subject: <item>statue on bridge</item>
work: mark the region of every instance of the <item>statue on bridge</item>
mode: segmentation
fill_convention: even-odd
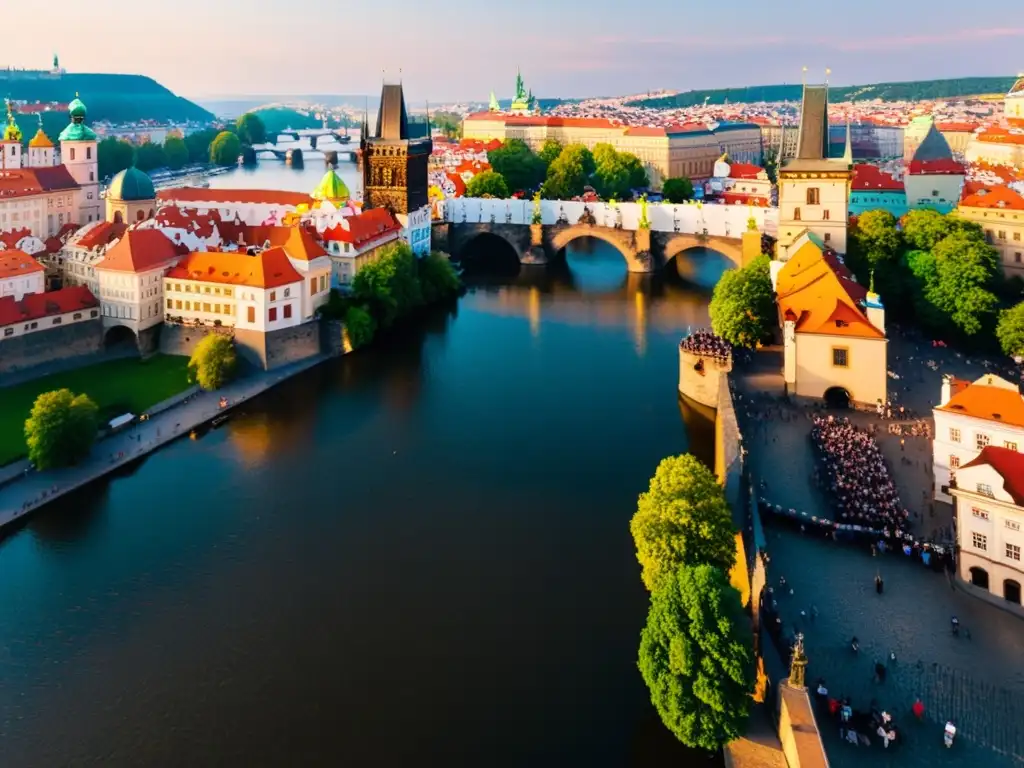
[[[533,198],[533,211],[531,219],[531,224],[542,224],[541,192],[537,191]]]
[[[639,204],[640,210],[639,229],[650,229],[651,224],[648,215],[648,206],[647,195],[645,194],[640,197]]]
[[[577,223],[592,226],[596,225],[596,219],[588,206],[584,206],[583,211],[579,218]]]

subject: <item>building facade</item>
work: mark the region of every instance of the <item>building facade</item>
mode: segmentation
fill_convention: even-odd
[[[75,324],[88,322],[99,317],[98,302],[89,290],[82,285],[39,294],[29,294],[20,299],[9,296],[0,297],[0,358],[4,353],[3,342]]]
[[[157,194],[158,207],[170,205],[195,211],[200,216],[215,211],[221,221],[235,221],[252,226],[277,226],[282,224],[286,216],[296,214],[300,209],[305,210],[314,205],[314,200],[309,194],[272,190],[220,189],[188,187],[161,189]]]
[[[6,249],[0,252],[0,298],[11,297],[16,301],[20,301],[26,294],[42,294],[45,290],[45,267],[31,256],[22,251],[14,249]]]
[[[323,233],[323,237],[331,263],[331,284],[334,289],[349,289],[354,278],[363,267],[378,260],[384,247],[399,240],[402,232],[402,225],[386,208],[370,209],[361,215],[346,218]]]
[[[885,210],[898,219],[908,212],[907,198],[903,183],[874,165],[859,164],[854,166],[849,199],[849,215],[854,218],[870,210]]]
[[[951,489],[955,505],[958,552],[958,576],[975,587],[987,591],[992,597],[1020,611],[1021,607],[1021,587],[1024,582],[1024,530],[1024,453],[989,445],[983,448],[976,458],[961,466]]]
[[[170,241],[158,230],[128,230],[120,240],[106,252],[103,259],[94,265],[104,326],[108,329],[119,326],[129,328],[136,336],[163,321],[163,275],[181,258]]]
[[[361,134],[361,160],[365,208],[387,207],[397,215],[406,215],[429,206],[428,191],[428,170],[432,147],[431,138],[411,139],[402,85],[385,84],[382,90],[381,105],[378,111],[375,135],[370,136],[365,120]]]
[[[1008,186],[997,186],[981,190],[962,199],[956,209],[956,213],[959,217],[976,223],[982,227],[987,242],[999,252],[1002,269],[1005,277],[1024,276],[1024,196]]]
[[[124,235],[127,225],[103,221],[91,223],[80,229],[70,237],[58,253],[50,257],[50,264],[60,275],[65,286],[85,285],[95,295],[99,295],[99,287],[95,267],[104,257],[108,248],[114,245]]]

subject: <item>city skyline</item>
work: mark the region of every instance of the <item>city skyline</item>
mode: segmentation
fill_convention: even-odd
[[[393,0],[386,14],[366,5],[343,9],[324,0],[310,0],[295,10],[284,10],[267,0],[254,0],[241,17],[233,6],[179,0],[172,15],[165,7],[120,4],[138,29],[161,29],[161,39],[178,42],[143,47],[124,44],[125,27],[68,0],[55,0],[58,23],[48,30],[46,51],[32,34],[9,39],[0,66],[44,68],[54,52],[70,72],[119,72],[146,75],[188,98],[229,98],[234,96],[375,93],[383,76],[403,79],[409,93],[436,101],[485,100],[492,89],[501,99],[510,97],[517,66],[537,97],[565,98],[620,95],[660,89],[678,90],[798,82],[804,65],[811,81],[822,80],[830,67],[835,85],[1015,74],[1024,68],[1019,46],[1024,37],[1024,6],[1017,0],[989,0],[986,18],[996,22],[958,23],[958,11],[950,0],[896,4],[863,0],[857,14],[843,20],[841,37],[814,21],[821,16],[820,2],[792,0],[773,30],[745,29],[771,9],[752,0],[741,0],[723,14],[718,7],[698,6],[680,14],[669,0],[648,0],[648,23],[624,29],[617,16],[622,6],[609,0],[594,0],[582,14],[578,7],[522,0],[513,19],[507,11],[496,11],[493,22],[470,0],[453,0],[432,14],[410,0]],[[665,34],[657,16],[679,22],[680,34]]]

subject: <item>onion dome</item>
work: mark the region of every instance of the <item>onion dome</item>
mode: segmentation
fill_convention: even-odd
[[[134,167],[130,167],[114,176],[107,190],[107,197],[112,199],[126,202],[145,201],[154,200],[156,196],[154,186],[150,176]]]
[[[347,200],[351,197],[350,192],[344,182],[333,169],[329,168],[311,195],[315,200],[335,202]]]
[[[63,130],[59,136],[60,142],[91,141],[96,141],[96,134],[89,128],[85,124],[85,118],[87,114],[86,108],[83,102],[78,98],[76,93],[76,98],[69,104],[69,112],[71,119],[71,123]]]
[[[87,115],[87,110],[85,104],[78,98],[78,94],[76,92],[76,97],[69,105],[69,112],[72,119],[79,117],[84,121],[84,120]]]

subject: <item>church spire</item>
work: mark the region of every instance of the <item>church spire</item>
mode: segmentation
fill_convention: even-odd
[[[851,166],[853,165],[852,135],[851,120],[849,113],[847,115],[846,127],[845,148],[843,159],[844,162]]]

